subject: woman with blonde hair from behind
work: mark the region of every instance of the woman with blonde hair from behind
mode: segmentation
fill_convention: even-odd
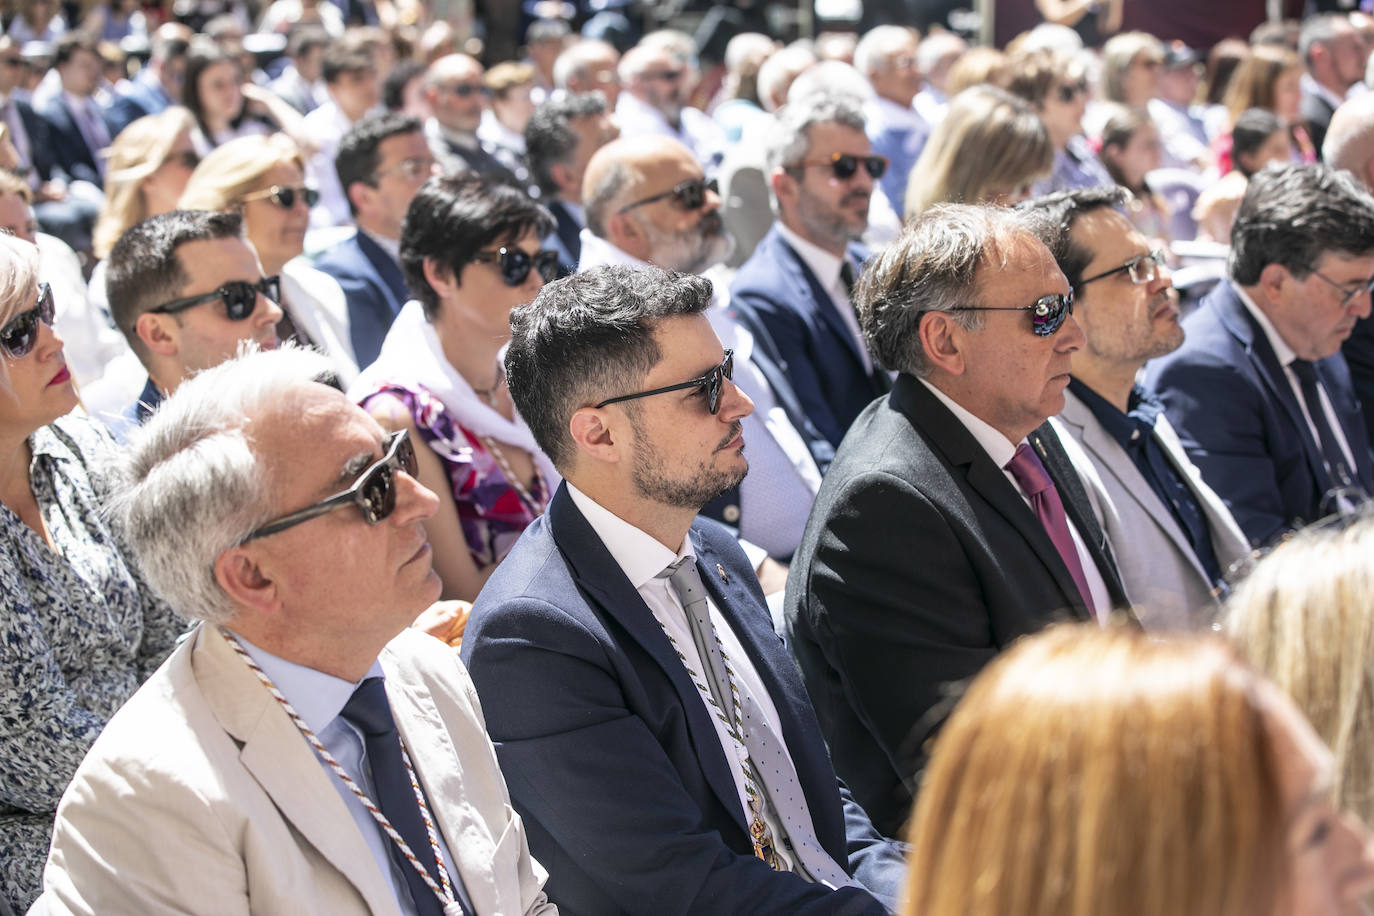
[[[1240,583],[1227,605],[1225,630],[1248,661],[1273,679],[1308,717],[1320,737],[1332,748],[1335,758],[1334,793],[1338,803],[1368,820],[1374,819],[1374,564],[1374,514],[1367,512],[1344,528],[1308,528],[1272,552]]]
[[[1161,639],[1133,631],[1066,625],[1024,639],[980,674],[943,728],[925,773],[910,830],[911,866],[902,913],[908,916],[1354,916],[1374,881],[1374,847],[1358,819],[1340,812],[1331,797],[1332,757],[1283,693],[1243,664],[1230,646],[1214,636]]]
[[[1031,184],[1049,174],[1055,153],[1047,131],[1031,106],[1009,92],[990,86],[976,86],[959,93],[950,104],[945,118],[936,126],[911,171],[904,205],[905,217],[908,221],[937,203],[993,203],[1009,205],[1028,198]]]

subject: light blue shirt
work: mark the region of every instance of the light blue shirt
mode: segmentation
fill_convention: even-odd
[[[361,681],[352,683],[277,657],[234,634],[236,640],[259,666],[344,770],[372,800],[376,800],[362,734],[339,715]],[[343,801],[387,881],[400,909],[408,916],[419,916],[404,877],[390,852],[392,841],[354,794],[326,762],[319,760],[320,764]],[[470,913],[474,910],[436,820],[439,846],[455,892]],[[380,663],[375,661],[364,678],[386,677]]]

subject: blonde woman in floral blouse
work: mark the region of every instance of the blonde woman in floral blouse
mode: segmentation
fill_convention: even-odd
[[[111,484],[105,475],[114,462],[114,445],[102,428],[80,411],[58,338],[52,329],[52,294],[38,278],[36,248],[11,236],[0,234],[0,358],[6,365],[12,392],[0,392],[0,896],[22,913],[38,894],[56,806],[75,769],[106,722],[169,652],[184,625],[148,588],[134,567],[121,533],[110,526],[101,513]]]

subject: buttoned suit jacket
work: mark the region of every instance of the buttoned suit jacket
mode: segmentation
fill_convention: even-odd
[[[164,914],[401,914],[389,885],[341,797],[296,726],[216,628],[202,625],[113,717],[83,762],[59,805],[53,843],[35,913]],[[515,815],[484,727],[476,694],[454,652],[432,637],[406,630],[380,654],[395,721],[477,914],[555,914],[541,890],[544,873],[530,857],[520,819]]]
[[[65,101],[63,96],[59,94],[50,100],[39,112],[46,124],[56,163],[71,179],[84,180],[98,187],[104,187],[97,161],[99,150],[92,150],[88,145]],[[95,106],[103,120],[105,115]]]
[[[878,376],[882,370],[866,371],[860,346],[837,309],[848,305],[834,303],[797,252],[784,240],[775,224],[760,242],[753,255],[738,269],[730,289],[732,304],[755,336],[770,340],[795,393],[816,428],[837,448],[852,421],[873,400],[887,389]],[[863,251],[852,245],[848,257],[858,265],[863,262]]]
[[[734,539],[716,523],[699,518],[689,532],[699,571],[712,601],[734,631],[777,708],[782,731],[822,847],[887,904],[854,887],[835,891],[774,870],[754,857],[731,768],[697,686],[651,612],[563,486],[493,575],[477,598],[461,649],[484,701],[489,728],[535,854],[549,871],[548,894],[564,914],[762,914],[881,913],[894,905],[904,870],[901,845],[877,836],[866,816],[836,780],[800,677],[772,628],[753,570]]]
[[[363,369],[375,361],[392,323],[410,296],[401,266],[366,233],[360,231],[321,254],[313,263],[314,268],[334,278],[345,293],[349,339],[358,367]]]
[[[1096,469],[1110,499],[1102,520],[1124,584],[1138,618],[1149,629],[1185,629],[1208,625],[1218,609],[1211,583],[1186,536],[1167,507],[1159,499],[1127,452],[1106,430],[1086,405],[1069,390],[1065,395],[1065,407],[1053,422],[1081,445]],[[1196,501],[1208,525],[1212,547],[1223,574],[1249,555],[1250,544],[1227,508],[1189,459],[1167,417],[1161,413],[1154,424],[1155,440]]]
[[[1224,279],[1202,301],[1198,309],[1183,322],[1187,338],[1179,349],[1146,365],[1145,386],[1163,401],[1171,424],[1206,482],[1219,494],[1253,545],[1265,545],[1289,530],[1331,514],[1336,505],[1326,496],[1334,486],[1298,399],[1263,330],[1242,303],[1230,281]],[[1368,435],[1345,360],[1339,353],[1314,363],[1354,456],[1357,476],[1366,491],[1370,490],[1371,464]]]
[[[787,580],[784,631],[806,682],[837,771],[881,832],[895,836],[912,809],[916,772],[923,765],[927,742],[944,718],[957,689],[1014,640],[1057,620],[1089,620],[1089,611],[1067,567],[1026,501],[958,418],[918,380],[903,373],[888,396],[876,401],[856,420],[823,481]],[[1045,423],[1029,437],[1106,584],[1114,608],[1127,605],[1126,595],[1089,495],[1053,429]]]

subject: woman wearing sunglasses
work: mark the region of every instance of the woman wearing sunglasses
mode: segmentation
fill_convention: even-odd
[[[108,475],[116,460],[113,444],[101,427],[80,412],[60,339],[52,332],[52,292],[39,281],[37,248],[12,236],[0,235],[0,356],[7,368],[12,395],[0,400],[0,588],[0,852],[0,897],[22,913],[37,895],[57,804],[75,769],[107,720],[169,652],[184,626],[146,586],[129,557],[122,532],[108,522],[104,510],[116,484]]]
[[[440,509],[427,524],[436,570],[444,583],[443,598],[472,599],[527,525],[544,510],[560,478],[513,407],[499,355],[510,339],[509,314],[515,306],[531,301],[556,270],[557,254],[540,248],[554,224],[548,212],[517,189],[475,176],[430,178],[408,208],[399,254],[409,287],[419,298],[405,305],[385,339],[378,360],[365,370],[350,394],[390,430],[407,429],[416,444],[421,482],[441,496]]]
[[[316,191],[304,183],[304,161],[297,145],[283,133],[265,137],[243,137],[224,144],[205,157],[193,173],[179,204],[183,209],[234,211],[242,214],[246,236],[256,250],[264,276],[280,275],[284,318],[277,327],[278,337],[318,348],[329,356],[340,379],[347,385],[357,377],[358,369],[351,344],[345,295],[335,279],[311,267],[302,257],[310,207],[319,199]]]

